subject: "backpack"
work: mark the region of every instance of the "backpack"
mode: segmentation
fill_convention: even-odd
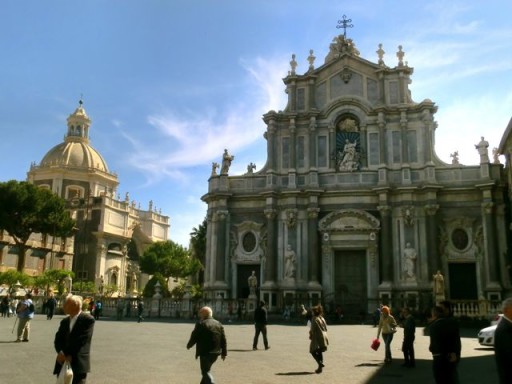
[[[96,305],[96,309],[101,310],[102,309],[102,305],[101,302],[97,302]]]
[[[28,307],[30,313],[36,312],[35,311],[35,307],[33,303],[31,301]]]

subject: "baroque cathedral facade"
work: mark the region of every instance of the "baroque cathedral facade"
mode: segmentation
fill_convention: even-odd
[[[251,163],[244,175],[229,175],[229,167],[233,157],[226,150],[219,173],[214,162],[207,193],[202,198],[208,205],[207,249],[205,272],[205,290],[209,297],[239,298],[248,297],[247,279],[254,271],[258,281],[258,295],[273,308],[282,308],[290,298],[314,302],[321,298],[324,302],[341,306],[346,313],[372,312],[377,302],[399,300],[415,307],[432,304],[433,276],[440,273],[444,278],[444,297],[454,300],[500,300],[511,287],[508,269],[508,207],[506,176],[496,150],[489,156],[489,145],[484,138],[475,138],[475,149],[480,155],[480,164],[469,166],[459,164],[457,153],[452,154],[452,164],[439,160],[434,150],[437,106],[432,100],[413,101],[409,86],[414,71],[405,61],[401,45],[396,53],[397,62],[390,66],[384,60],[385,52],[380,44],[376,63],[362,58],[353,41],[340,34],[333,41],[322,65],[316,66],[314,52],[310,51],[307,72],[299,74],[294,54],[287,75],[283,80],[289,100],[283,111],[268,111],[262,118],[266,125],[267,162],[257,173]]]
[[[138,255],[142,255],[146,247],[156,241],[166,241],[169,237],[169,217],[157,212],[153,206],[153,202],[149,202],[148,209],[143,209],[131,200],[127,192],[123,199],[116,193],[119,184],[117,175],[109,170],[106,162],[99,152],[90,145],[89,135],[91,121],[80,100],[79,107],[67,118],[67,130],[63,141],[48,151],[39,164],[32,163],[27,175],[27,181],[52,191],[67,201],[65,205],[76,222],[77,232],[74,238],[62,239],[33,233],[29,242],[30,248],[24,268],[25,273],[37,275],[48,269],[62,269],[75,271],[75,281],[93,281],[101,294],[105,286],[116,286],[118,290],[114,294],[122,295],[135,293],[143,287],[145,278],[138,266]],[[9,251],[13,247],[8,235],[2,233],[4,242],[2,264],[3,270],[16,267],[17,253]],[[134,248],[131,252],[127,251],[130,243]]]

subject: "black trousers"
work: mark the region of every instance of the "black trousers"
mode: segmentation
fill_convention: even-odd
[[[214,383],[214,379],[210,372],[211,370],[212,365],[214,364],[218,357],[218,355],[213,354],[210,354],[206,355],[201,355],[200,358],[200,365],[202,377],[200,384],[212,384]]]
[[[433,356],[433,371],[435,382],[437,384],[459,384],[458,377],[457,366],[457,362],[450,362],[447,355],[441,355],[437,356]]]
[[[262,334],[263,340],[263,341],[265,348],[268,348],[267,331],[266,325],[257,323],[255,325],[255,334],[253,342],[253,348],[257,348],[258,341],[260,333]]]
[[[414,338],[406,338],[403,340],[402,349],[404,357],[404,363],[410,366],[415,366],[415,361],[414,342]]]

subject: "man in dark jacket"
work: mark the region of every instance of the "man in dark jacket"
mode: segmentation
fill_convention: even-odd
[[[265,307],[266,304],[265,301],[260,301],[259,306],[255,310],[254,314],[255,332],[253,343],[253,350],[257,350],[257,346],[260,333],[262,333],[265,350],[267,350],[270,348],[268,344],[267,335],[267,311]]]
[[[415,367],[415,354],[414,350],[415,330],[416,327],[414,318],[410,312],[410,309],[406,307],[403,309],[402,314],[404,318],[404,325],[403,323],[404,331],[404,337],[402,346],[402,350],[404,355],[404,362],[403,366],[412,368]]]
[[[500,384],[507,384],[512,383],[512,368],[511,364],[512,360],[512,298],[507,298],[502,304],[503,317],[499,322],[496,329],[494,339],[494,346],[496,363],[500,380]]]
[[[54,344],[57,355],[56,362],[53,373],[58,375],[65,361],[69,361],[73,372],[73,379],[72,384],[85,384],[87,375],[90,370],[90,355],[91,341],[93,333],[95,320],[91,315],[82,312],[82,299],[80,296],[70,295],[66,299],[63,309],[68,316],[61,321],[59,328],[55,336]]]
[[[433,373],[436,384],[458,384],[458,379],[457,366],[460,359],[461,349],[461,344],[458,324],[453,316],[447,315],[447,310],[443,307],[437,306],[432,309],[432,320],[429,326],[430,332],[430,344],[429,349],[433,357]]]
[[[224,329],[221,323],[212,317],[212,308],[205,306],[198,311],[199,320],[196,324],[194,329],[191,334],[190,339],[187,344],[187,350],[196,344],[196,358],[200,357],[200,365],[202,377],[201,384],[210,384],[214,382],[213,377],[210,372],[212,366],[220,355],[223,361],[227,355],[227,344]]]

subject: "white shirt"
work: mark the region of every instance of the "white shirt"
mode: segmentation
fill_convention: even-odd
[[[79,315],[80,315],[81,311],[79,311],[78,314],[72,317],[70,317],[70,322],[69,326],[70,328],[70,332],[71,332],[76,322]]]

